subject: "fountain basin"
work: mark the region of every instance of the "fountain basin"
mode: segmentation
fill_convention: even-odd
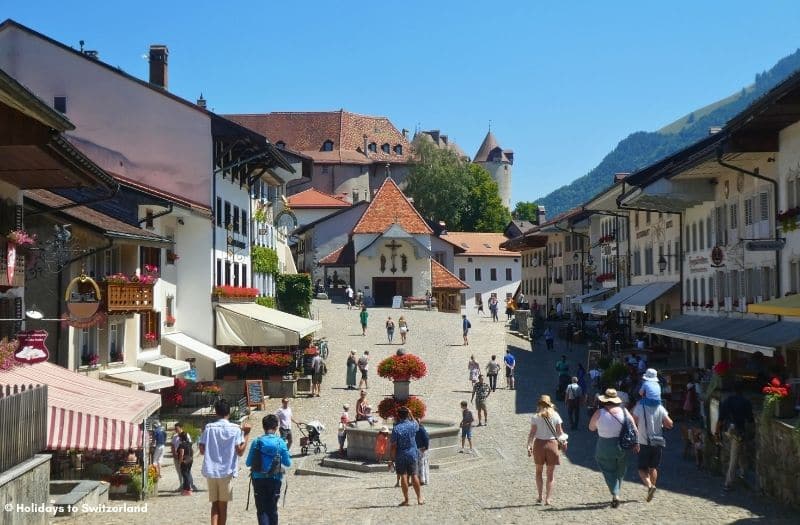
[[[429,455],[432,460],[457,454],[460,436],[460,428],[458,423],[450,420],[432,419],[424,419],[423,423],[429,435],[430,440]],[[378,424],[371,426],[366,421],[358,421],[355,427],[350,427],[346,429],[347,441],[347,458],[371,461],[377,461],[374,450],[377,436],[382,425]]]

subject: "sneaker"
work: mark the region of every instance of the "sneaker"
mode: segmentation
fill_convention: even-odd
[[[183,490],[181,494],[184,496],[190,496],[192,495],[192,491],[190,490]]]
[[[646,500],[648,502],[650,502],[653,498],[656,491],[656,486],[652,486],[648,488]]]

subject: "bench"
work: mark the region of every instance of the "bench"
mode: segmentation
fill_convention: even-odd
[[[414,306],[423,306],[427,307],[427,298],[423,297],[404,297],[403,300],[403,306],[407,308]],[[431,297],[431,306],[434,307],[436,306],[436,299]]]

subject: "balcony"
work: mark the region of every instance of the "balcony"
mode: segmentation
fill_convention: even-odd
[[[153,292],[154,284],[132,283],[105,283],[104,295],[106,307],[108,313],[124,313],[149,311],[153,310]]]
[[[7,264],[5,254],[1,254],[0,257],[0,288],[7,287],[24,287],[25,283],[25,261],[24,256],[18,255],[16,257],[13,277],[9,283],[7,272]]]

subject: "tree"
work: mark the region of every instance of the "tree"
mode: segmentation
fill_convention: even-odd
[[[418,141],[415,145],[418,155],[418,160],[412,164],[406,187],[405,193],[414,200],[415,207],[426,218],[433,221],[444,221],[450,231],[502,231],[510,218],[510,214],[500,199],[497,185],[486,170],[480,166],[466,162],[458,157],[452,150],[439,148],[429,141]]]
[[[536,224],[538,217],[538,205],[533,202],[526,202],[522,201],[517,203],[512,213],[512,217],[517,220],[525,220]]]

